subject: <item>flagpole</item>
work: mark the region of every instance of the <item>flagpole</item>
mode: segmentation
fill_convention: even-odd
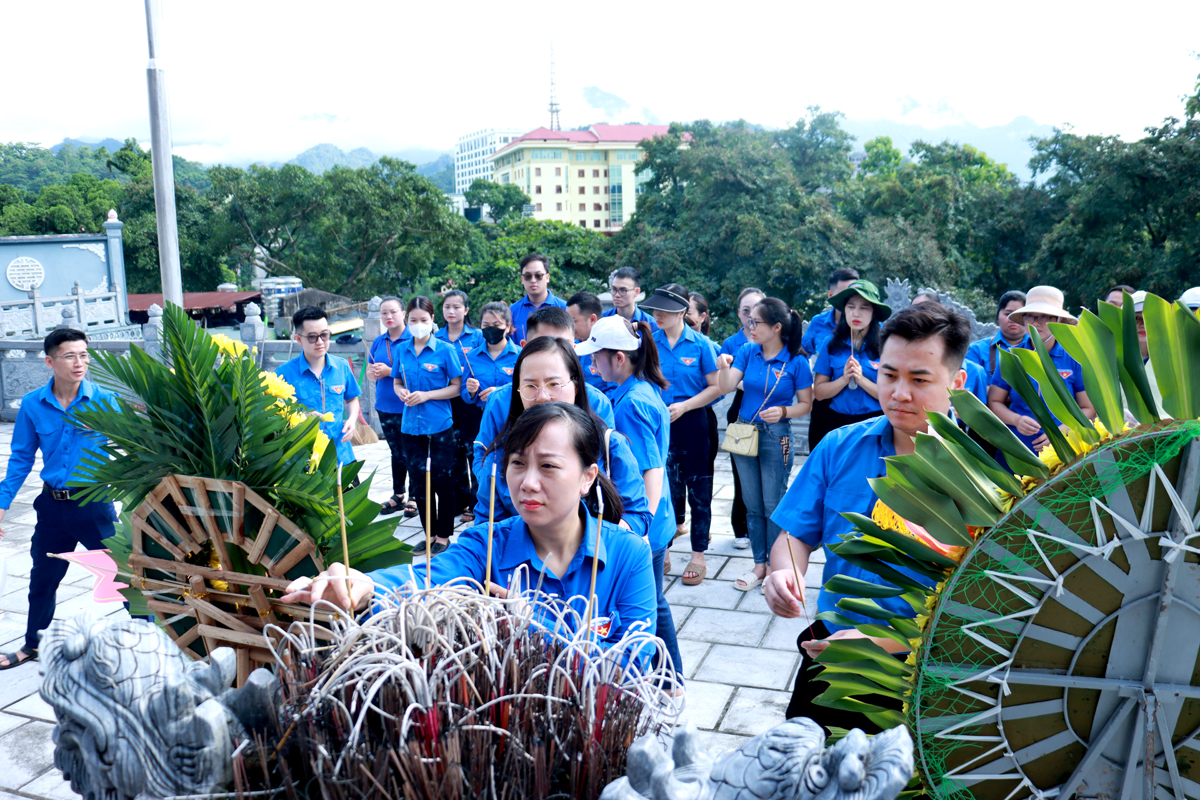
[[[159,41],[161,15],[159,0],[145,0],[149,54],[147,73],[151,138],[151,149],[160,270],[164,304],[173,303],[183,308],[183,300],[173,170],[170,117],[166,73],[162,65]]]

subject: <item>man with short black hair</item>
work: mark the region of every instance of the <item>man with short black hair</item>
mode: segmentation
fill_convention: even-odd
[[[530,337],[527,331],[527,320],[531,314],[548,306],[565,310],[566,302],[549,292],[549,263],[546,256],[533,252],[520,260],[520,276],[527,295],[510,306],[514,331],[513,339],[523,346]]]
[[[842,314],[831,306],[824,311],[818,314],[811,319],[802,339],[802,347],[808,356],[814,356],[825,341],[832,337]],[[831,298],[845,289],[860,277],[858,271],[852,268],[842,268],[834,271],[829,275],[827,297]]]
[[[590,337],[592,327],[603,313],[603,308],[600,300],[595,294],[588,292],[578,292],[567,301],[567,310],[574,323],[574,341],[577,343]],[[580,356],[586,382],[600,391],[607,391],[609,385],[592,364],[592,354]]]
[[[796,584],[792,555],[801,576],[805,575],[811,553],[819,547],[827,548],[822,583],[838,574],[889,587],[881,578],[836,556],[827,547],[853,532],[853,525],[841,515],[851,511],[870,517],[878,500],[867,480],[886,475],[885,457],[914,453],[914,435],[928,431],[927,412],[947,413],[951,407],[949,390],[962,388],[966,377],[962,365],[970,338],[970,325],[963,315],[934,303],[907,307],[882,325],[880,365],[878,373],[879,400],[886,416],[852,424],[829,433],[809,456],[771,518],[784,531],[772,546],[769,575],[763,585],[768,605],[775,614],[787,618],[801,617],[804,586]],[[826,687],[810,669],[830,638],[852,638],[862,636],[856,629],[816,620],[797,640],[803,657],[786,717],[808,716],[825,725],[874,731],[879,729],[858,713],[834,711],[811,703]],[[809,615],[833,610],[858,622],[878,622],[836,607],[841,597],[822,588],[817,609],[808,609]],[[913,616],[912,608],[898,596],[874,600],[895,615]],[[891,651],[900,647],[895,641],[879,639],[875,641]]]
[[[278,368],[276,374],[295,388],[297,401],[311,409],[311,414],[321,417],[321,429],[336,447],[338,462],[344,465],[356,460],[350,441],[360,412],[360,387],[346,359],[328,354],[331,332],[325,310],[312,306],[298,309],[292,318],[295,341],[301,345],[302,353]]]
[[[632,267],[627,266],[616,269],[609,277],[610,291],[614,307],[602,316],[613,316],[618,314],[630,322],[635,323],[643,321],[649,325],[652,333],[659,329],[651,315],[640,309],[636,304],[636,299],[641,291],[642,280],[639,271]]]
[[[37,451],[41,449],[43,490],[33,503],[37,518],[30,547],[33,564],[29,584],[29,611],[24,645],[16,652],[0,657],[0,670],[11,668],[28,660],[36,660],[40,634],[53,620],[57,591],[69,564],[46,554],[74,551],[80,543],[87,551],[104,549],[103,540],[114,535],[117,516],[112,503],[92,502],[84,505],[76,498],[80,490],[69,488],[69,482],[83,478],[77,471],[84,455],[107,458],[100,448],[104,440],[96,434],[72,425],[69,418],[74,412],[99,405],[118,406],[115,395],[86,378],[90,361],[85,333],[71,329],[56,329],[43,339],[44,362],[53,373],[46,385],[23,396],[12,437],[12,452],[0,490],[0,523],[33,467]]]

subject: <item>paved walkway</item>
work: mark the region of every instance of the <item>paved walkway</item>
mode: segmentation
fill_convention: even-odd
[[[760,590],[744,593],[733,588],[735,579],[753,567],[748,550],[735,550],[729,521],[733,492],[729,455],[721,453],[717,461],[711,549],[708,556],[708,579],[700,586],[684,586],[679,579],[691,554],[686,535],[673,544],[673,568],[664,586],[675,616],[687,687],[685,718],[697,724],[710,748],[724,751],[782,721],[799,660],[795,642],[804,621],[777,619],[769,613]],[[40,677],[36,663],[6,671],[0,683],[0,800],[17,796],[71,800],[77,797],[53,765],[53,712],[38,696]],[[12,652],[22,645],[26,621],[28,576],[32,564],[29,550],[35,518],[31,503],[41,489],[40,458],[1,526],[6,534],[0,541],[0,643],[0,652]],[[57,619],[85,612],[97,615],[125,615],[120,604],[99,605],[91,600],[92,579],[82,568],[72,565],[58,593]],[[390,456],[383,442],[354,449],[366,466],[365,473],[376,470],[370,496],[381,503],[390,496]],[[418,518],[399,522],[397,535],[416,546],[424,541]],[[0,461],[8,462],[13,425],[0,423]],[[818,587],[822,555],[816,553],[805,582]],[[816,591],[808,590],[808,608],[816,609]]]

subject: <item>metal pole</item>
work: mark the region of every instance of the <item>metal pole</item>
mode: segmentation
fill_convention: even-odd
[[[160,20],[159,0],[145,0],[149,50],[149,61],[147,73],[151,130],[151,147],[161,278],[164,300],[182,307],[183,295],[178,240],[168,95],[165,69],[161,68],[158,61],[159,54],[158,39]]]

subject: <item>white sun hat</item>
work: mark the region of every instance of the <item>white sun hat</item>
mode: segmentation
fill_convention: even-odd
[[[1187,289],[1180,297],[1178,301],[1194,310],[1200,307],[1200,286]]]
[[[1034,314],[1054,316],[1062,320],[1076,321],[1076,318],[1065,310],[1065,299],[1062,291],[1052,286],[1036,286],[1028,290],[1025,305],[1010,313],[1009,318],[1018,323],[1023,323],[1025,314]]]
[[[619,314],[603,317],[594,324],[588,339],[575,344],[575,350],[578,355],[584,355],[591,354],[603,349],[630,351],[636,351],[640,345],[640,337],[636,336],[630,331],[627,323]]]

